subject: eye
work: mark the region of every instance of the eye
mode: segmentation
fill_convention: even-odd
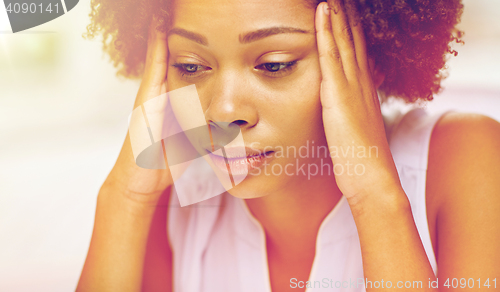
[[[264,66],[268,71],[273,72],[279,71],[279,70],[287,67],[285,63],[265,63]]]
[[[201,67],[200,65],[190,64],[184,64],[183,66],[184,70],[190,73],[194,73]]]
[[[288,71],[293,69],[297,62],[298,61],[293,61],[291,62],[284,62],[268,63],[264,63],[255,67],[255,68],[259,70],[263,70],[265,74],[269,75],[273,77],[277,77],[285,75]]]
[[[205,66],[196,64],[180,63],[171,64],[173,68],[174,66],[179,71],[182,76],[185,76],[194,77],[204,73],[204,71],[210,70],[212,68]]]

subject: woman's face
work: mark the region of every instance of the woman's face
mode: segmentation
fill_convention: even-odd
[[[249,174],[244,181],[229,192],[233,195],[244,198],[258,197],[297,185],[305,180],[314,180],[315,176],[308,174],[308,164],[326,164],[332,161],[328,159],[320,160],[317,155],[307,154],[304,148],[299,154],[300,148],[327,145],[323,128],[319,93],[321,77],[315,38],[314,16],[316,12],[303,0],[177,0],[173,2],[172,29],[168,38],[169,53],[168,91],[195,83],[207,123],[235,123],[240,127],[245,145],[235,145],[249,147],[261,153],[267,152],[267,158],[257,157],[252,160],[266,164],[256,168],[250,167]],[[247,155],[256,154],[247,150]]]

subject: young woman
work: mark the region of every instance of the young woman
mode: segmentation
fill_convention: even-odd
[[[106,47],[125,76],[143,76],[134,108],[168,91],[195,84],[207,124],[230,123],[238,125],[245,142],[248,157],[231,159],[248,165],[249,175],[238,185],[220,196],[186,207],[180,207],[169,169],[144,169],[136,165],[128,135],[114,167],[100,190],[92,239],[77,291],[384,291],[391,289],[414,291],[447,291],[455,287],[476,291],[495,291],[500,277],[500,179],[500,124],[484,116],[449,112],[429,117],[422,109],[394,117],[382,116],[378,96],[395,96],[410,102],[429,99],[440,90],[441,73],[450,43],[461,35],[454,29],[463,8],[459,1],[339,1],[274,0],[270,1],[184,0],[145,1],[94,1],[90,33],[103,31]],[[311,147],[312,143],[330,149],[329,157],[308,154],[300,157],[282,153],[283,149]],[[208,192],[204,177],[192,175],[188,181],[192,191]],[[334,171],[311,174],[310,164]],[[287,165],[294,165],[285,172],[266,174],[265,170],[286,170]],[[265,160],[266,164],[255,164],[250,160]],[[376,148],[375,154],[359,154]]]

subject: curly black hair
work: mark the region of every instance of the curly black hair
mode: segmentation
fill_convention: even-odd
[[[461,43],[462,32],[456,28],[463,11],[461,0],[343,0],[347,7],[354,7],[365,31],[368,55],[374,59],[380,71],[385,74],[385,80],[378,90],[383,97],[394,97],[401,98],[410,103],[420,100],[432,100],[434,95],[442,89],[441,82],[445,77],[445,62],[449,54],[458,55],[451,47],[451,42]],[[169,21],[169,0],[160,0],[91,0],[91,22],[87,27],[86,38],[93,38],[102,32],[104,51],[109,54],[114,64],[118,69],[117,75],[132,78],[140,78],[143,72],[147,46],[148,27],[154,14],[160,21],[159,30],[166,31]],[[318,5],[323,0],[305,0],[311,5]]]

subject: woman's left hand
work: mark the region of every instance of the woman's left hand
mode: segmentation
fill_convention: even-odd
[[[340,0],[331,0],[329,9],[327,3],[319,3],[316,13],[316,23],[317,41],[322,78],[320,95],[322,106],[323,121],[327,140],[334,166],[335,179],[339,188],[351,205],[363,200],[371,192],[385,192],[400,191],[401,187],[396,168],[388,145],[378,97],[374,83],[367,54],[363,28],[360,22],[355,23],[353,13],[348,13]]]

